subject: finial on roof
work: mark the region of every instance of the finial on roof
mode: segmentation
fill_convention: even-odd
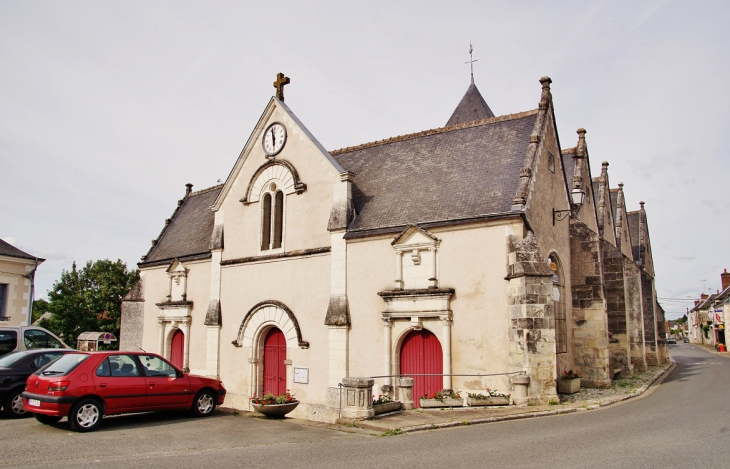
[[[473,49],[471,41],[470,44],[469,52],[470,56],[470,61],[464,63],[469,64],[470,64],[471,72],[471,84],[474,85],[474,81],[473,64],[475,62],[479,60],[473,60]]]
[[[191,183],[187,183],[186,185],[185,183],[186,191],[186,196],[190,194],[192,191],[193,184]]]
[[[644,201],[640,201],[639,203],[641,208],[640,208],[643,212],[645,203]]]
[[[579,136],[580,141],[581,140],[585,140],[585,135],[587,132],[584,128],[580,128],[576,131]]]
[[[277,80],[272,84],[276,89],[276,98],[283,102],[284,100],[284,86],[290,83],[290,78],[285,76],[283,73],[277,73]]]
[[[609,165],[610,164],[606,161],[603,161],[602,163],[602,167],[603,169],[607,169]]]
[[[552,82],[551,77],[545,76],[539,80],[542,85],[542,91],[541,100],[539,104],[539,109],[544,110],[548,108],[548,106],[552,99],[551,95],[550,86]]]
[[[621,182],[619,182],[618,186],[620,191],[624,190],[623,189],[623,185],[625,185]]]

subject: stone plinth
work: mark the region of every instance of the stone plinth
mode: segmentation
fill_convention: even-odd
[[[527,405],[529,400],[528,394],[528,390],[530,385],[530,377],[525,375],[519,375],[511,377],[511,382],[514,388],[513,401],[515,405]]]
[[[348,377],[350,378],[343,378],[342,382],[344,390],[343,394],[342,411],[342,418],[361,420],[370,418],[374,416],[374,412],[372,404],[372,389],[374,385],[374,379],[368,378]]]
[[[402,403],[402,409],[407,410],[411,410],[415,408],[415,403],[413,399],[413,387],[415,382],[414,378],[405,377],[398,379],[398,386],[400,390],[399,395],[399,399]]]

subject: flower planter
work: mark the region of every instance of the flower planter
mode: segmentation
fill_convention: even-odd
[[[393,401],[391,402],[381,404],[373,405],[375,415],[394,411],[401,410],[401,401]]]
[[[256,411],[268,417],[283,418],[287,414],[295,409],[299,405],[299,401],[289,402],[291,403],[277,404],[258,404],[250,403]]]
[[[431,408],[454,407],[463,407],[463,399],[459,398],[428,399],[420,398],[419,403],[421,408]]]
[[[508,406],[510,403],[510,397],[490,397],[486,399],[478,399],[467,397],[467,406]]]
[[[561,394],[572,394],[576,393],[580,391],[580,378],[568,379],[562,379],[562,378],[558,380],[558,392]]]

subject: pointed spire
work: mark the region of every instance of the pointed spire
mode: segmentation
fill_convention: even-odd
[[[604,229],[606,206],[607,201],[606,199],[606,195],[608,191],[608,176],[607,171],[609,164],[606,160],[602,164],[601,174],[599,178],[599,193],[597,211],[598,220],[597,221],[600,235],[605,239],[604,234]]]
[[[573,189],[582,189],[587,193],[583,185],[583,179],[585,159],[587,152],[585,137],[586,131],[584,128],[580,128],[576,131],[579,136],[578,142],[576,148],[574,170],[573,185]]]
[[[623,238],[622,236],[623,232],[623,214],[625,210],[625,201],[623,189],[623,183],[620,182],[618,185],[617,206],[616,212],[617,214],[615,224],[615,228],[616,246],[620,251]]]
[[[483,119],[491,118],[495,116],[477,88],[475,84],[472,83],[454,111],[446,125],[449,126],[471,122]]]

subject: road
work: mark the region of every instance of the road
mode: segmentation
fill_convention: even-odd
[[[1,467],[156,467],[169,466],[182,468],[219,467],[339,467],[356,468],[393,467],[525,467],[637,468],[680,467],[730,468],[730,358],[713,354],[693,345],[681,343],[670,347],[670,353],[677,366],[673,372],[641,398],[591,412],[380,437],[338,431],[301,422],[264,420],[222,413],[206,419],[193,419],[182,413],[130,415],[105,419],[99,431],[87,434],[71,433],[64,421],[55,426],[44,426],[31,419],[16,421],[0,418]]]

